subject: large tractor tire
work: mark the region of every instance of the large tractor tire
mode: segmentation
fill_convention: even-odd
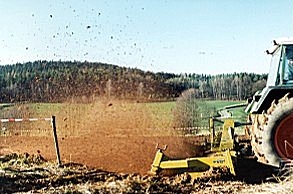
[[[251,144],[255,155],[260,162],[266,163],[270,165],[278,167],[281,160],[293,159],[293,98],[290,99],[286,96],[279,100],[277,104],[273,102],[271,107],[267,111],[266,113],[258,115],[254,115],[252,124],[253,123],[251,131]]]

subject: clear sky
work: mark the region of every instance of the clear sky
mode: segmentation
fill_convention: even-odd
[[[242,72],[268,73],[269,63],[269,57],[263,52],[271,46],[271,41],[275,38],[292,36],[293,30],[293,0],[270,1],[266,0],[114,0],[109,1],[99,0],[66,0],[60,1],[54,0],[50,1],[44,0],[1,0],[0,5],[0,64],[13,64],[17,62],[23,62],[39,60],[69,60],[102,62],[157,72],[210,74]]]

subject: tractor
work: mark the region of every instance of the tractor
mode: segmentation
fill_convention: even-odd
[[[245,105],[241,104],[240,106],[245,106],[245,111],[248,115],[247,122],[243,123],[238,122],[231,118],[215,117],[210,118],[210,139],[207,153],[205,157],[197,157],[178,160],[169,158],[163,153],[166,148],[158,148],[151,170],[151,174],[157,174],[161,171],[170,169],[172,170],[180,169],[180,172],[186,172],[193,178],[197,178],[204,175],[209,170],[215,168],[227,168],[233,176],[235,175],[234,164],[238,157],[244,154],[239,154],[240,150],[238,135],[235,132],[234,128],[240,126],[245,126],[245,139],[250,151],[242,152],[249,157],[254,157],[260,163],[270,166],[279,168],[285,165],[292,166],[293,154],[293,39],[281,39],[273,41],[273,47],[265,52],[272,55],[271,64],[266,86],[262,91],[256,92],[252,98],[248,99]],[[215,138],[214,122],[221,122],[223,126],[221,133],[220,138]],[[237,106],[227,107],[225,109],[233,108]]]
[[[248,128],[248,133],[251,139],[251,144],[253,151],[259,162],[278,167],[282,161],[293,160],[293,81],[293,39],[282,39],[273,41],[273,47],[265,53],[272,55],[270,71],[269,73],[266,87],[261,91],[256,93],[251,100],[245,111],[250,114],[248,119],[251,124]]]

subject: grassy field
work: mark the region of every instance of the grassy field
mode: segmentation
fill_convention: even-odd
[[[79,135],[86,134],[91,131],[96,131],[100,133],[106,133],[107,129],[116,129],[117,134],[122,134],[122,131],[127,129],[131,135],[136,135],[136,129],[143,128],[146,136],[155,131],[147,131],[151,129],[164,129],[163,132],[170,133],[165,130],[175,128],[176,128],[176,110],[177,102],[167,102],[137,103],[113,100],[103,100],[93,103],[84,104],[78,103],[43,103],[19,104],[12,106],[4,105],[0,111],[1,118],[47,118],[53,115],[56,116],[57,126],[61,134],[66,135]],[[216,116],[218,110],[226,106],[238,104],[244,102],[232,101],[226,101],[198,100],[194,102],[197,104],[197,114],[200,118],[194,127],[208,127],[209,119],[212,116]],[[19,130],[32,129],[39,131],[50,131],[50,123],[38,122],[34,123],[17,123],[13,124],[9,123],[2,123],[2,128],[15,128]],[[243,107],[242,107],[231,110],[234,120],[245,122],[246,118]],[[157,132],[162,134],[162,130]]]

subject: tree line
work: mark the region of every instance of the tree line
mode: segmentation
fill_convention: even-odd
[[[252,96],[256,91],[260,90],[265,87],[268,74],[243,73],[234,73],[232,74],[206,75],[200,74],[202,75],[194,74],[182,74],[173,78],[167,81],[183,86],[184,89],[188,89],[193,88],[196,96],[196,98],[208,98],[216,100],[243,100],[248,98]]]
[[[195,74],[177,74],[161,72],[157,73],[141,70],[136,68],[122,67],[115,65],[101,63],[72,61],[35,61],[33,62],[19,63],[11,65],[0,66],[0,103],[29,101],[30,102],[64,102],[72,99],[86,101],[99,97],[127,99],[148,101],[169,100],[174,100],[185,90],[192,88],[196,91],[196,97],[199,98],[243,100],[264,87],[266,82],[267,74],[241,73],[214,75]]]

